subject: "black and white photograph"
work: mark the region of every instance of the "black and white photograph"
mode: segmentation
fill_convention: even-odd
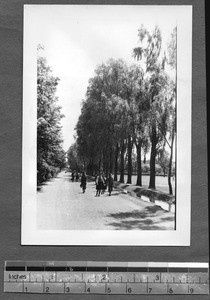
[[[191,182],[191,112],[192,26],[192,6],[159,5],[24,5],[23,76],[23,125],[22,206],[22,229],[21,244],[26,245],[163,245],[186,246],[190,244]]]

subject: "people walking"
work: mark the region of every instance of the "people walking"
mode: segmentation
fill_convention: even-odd
[[[85,173],[86,172],[82,172],[81,181],[80,187],[82,188],[83,192],[84,194],[86,189],[87,179]]]
[[[76,173],[76,181],[77,183],[79,179],[79,175],[77,171]]]
[[[72,174],[71,181],[74,182],[74,179],[75,175],[73,171]]]
[[[102,172],[101,176],[102,174],[102,187],[101,194],[104,194],[106,189],[107,189],[107,180],[104,174]]]
[[[109,175],[107,179],[107,183],[108,187],[109,196],[111,196],[111,193],[113,189],[113,177],[111,173],[109,173]]]
[[[100,196],[102,188],[103,188],[103,182],[104,184],[103,180],[102,173],[98,173],[100,174],[96,177],[96,196]]]

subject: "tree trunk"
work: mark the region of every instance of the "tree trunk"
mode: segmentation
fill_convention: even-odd
[[[123,183],[124,183],[124,158],[125,148],[124,139],[122,139],[121,143],[121,147],[120,162],[120,182]]]
[[[173,151],[174,137],[174,133],[173,131],[172,135],[171,150],[169,164],[168,180],[169,192],[170,195],[173,195],[173,191],[171,181],[171,177],[172,165]]]
[[[137,180],[136,185],[138,186],[142,186],[142,171],[141,156],[141,152],[142,142],[141,138],[137,144],[136,143],[137,155]]]
[[[89,160],[89,169],[90,175],[93,175],[93,161],[92,156]]]
[[[118,171],[118,160],[119,150],[119,146],[117,142],[115,150],[115,161],[114,176],[114,181],[118,181],[117,177]]]
[[[100,172],[101,166],[101,159],[100,157],[98,164],[98,169]]]
[[[163,167],[164,178],[166,175],[166,169],[167,168]]]
[[[128,174],[127,183],[130,184],[132,183],[132,142],[130,134],[128,137]]]
[[[156,154],[156,145],[157,143],[156,138],[157,134],[156,131],[156,127],[154,124],[152,127],[152,133],[151,142],[152,146],[151,147],[150,164],[150,175],[149,188],[154,189],[156,189],[155,180],[155,170]]]
[[[105,174],[106,179],[108,176],[109,171],[108,166],[108,162],[106,165]]]
[[[106,152],[107,151],[103,150],[103,170],[101,171],[105,172],[107,168],[107,159]]]
[[[110,158],[109,167],[109,171],[112,175],[113,171],[113,150],[111,146],[110,148]]]

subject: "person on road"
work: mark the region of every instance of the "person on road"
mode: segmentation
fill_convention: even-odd
[[[86,172],[82,172],[81,181],[80,187],[82,188],[83,192],[84,194],[86,189],[87,179],[85,173]]]
[[[111,173],[109,173],[109,175],[107,179],[107,183],[108,187],[109,196],[111,196],[111,193],[113,189],[113,177]]]
[[[79,179],[79,175],[77,171],[76,173],[76,181],[77,183]]]
[[[102,188],[103,188],[103,180],[102,173],[99,173],[99,174],[96,179],[96,196],[100,196]]]
[[[103,181],[102,185],[102,189],[101,194],[104,194],[106,189],[107,189],[107,180],[104,174],[102,172],[101,176],[102,174],[102,183]]]
[[[71,181],[74,182],[74,177],[75,175],[73,171],[72,174]]]

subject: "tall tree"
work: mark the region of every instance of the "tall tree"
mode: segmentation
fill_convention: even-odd
[[[162,39],[160,30],[157,25],[152,33],[151,33],[142,25],[138,31],[138,35],[141,46],[133,49],[134,56],[137,60],[144,61],[145,63],[146,77],[148,77],[148,90],[150,98],[150,140],[151,144],[150,161],[150,175],[149,188],[156,189],[155,176],[155,167],[157,151],[157,145],[160,139],[159,135],[157,131],[157,125],[156,116],[154,108],[155,97],[158,95],[163,85],[165,84],[164,79],[164,66],[163,59],[161,55]]]
[[[169,194],[173,194],[171,179],[172,175],[172,167],[174,151],[174,144],[176,133],[176,96],[177,98],[176,89],[176,57],[177,53],[176,44],[177,29],[175,27],[171,35],[171,39],[167,50],[166,63],[171,67],[170,78],[168,77],[166,81],[167,82],[162,88],[156,98],[159,98],[156,102],[155,108],[157,117],[158,124],[158,128],[161,132],[164,139],[164,145],[169,149],[170,153],[168,161],[168,178]]]
[[[142,68],[136,65],[132,65],[130,68],[129,73],[130,82],[129,83],[130,92],[129,103],[129,122],[130,134],[132,138],[132,144],[135,144],[136,148],[137,156],[137,185],[142,185],[142,177],[141,158],[142,146],[147,142],[148,136],[147,124],[149,105],[149,99],[147,96],[147,89],[145,76],[144,72]],[[131,179],[128,175],[128,183],[131,183]],[[129,175],[129,168],[128,173]],[[131,158],[131,152],[130,155]]]
[[[77,137],[80,154],[86,152],[86,155],[89,155],[89,161],[94,161],[94,164],[98,164],[98,169],[104,168],[105,173],[113,172],[113,152],[118,156],[119,152],[113,150],[116,149],[116,143],[118,146],[122,138],[125,138],[125,134],[124,130],[126,126],[125,118],[120,114],[125,110],[122,95],[123,95],[122,86],[124,76],[125,78],[126,66],[122,60],[109,60],[108,62],[97,67],[94,77],[90,79],[85,100],[82,107],[81,115],[76,126],[78,139]],[[115,173],[117,173],[116,165],[117,157],[115,157]]]
[[[65,152],[62,147],[63,140],[62,140],[60,120],[65,116],[61,112],[61,106],[58,105],[58,99],[56,96],[56,89],[59,81],[58,77],[53,76],[51,68],[48,65],[46,59],[38,54],[37,65],[37,179],[38,183],[42,182],[50,177],[55,175],[58,171],[65,167]],[[37,49],[40,50],[40,47]]]
[[[158,123],[157,125],[159,130],[161,131],[164,141],[163,145],[169,149],[170,153],[168,161],[168,176],[169,194],[173,194],[173,191],[171,182],[172,168],[173,156],[174,146],[174,142],[176,131],[176,115],[175,104],[176,106],[175,98],[176,96],[175,85],[173,81],[169,81],[168,84],[165,89],[158,96],[158,102],[156,106],[156,112]]]
[[[172,166],[173,156],[174,142],[176,135],[176,114],[177,94],[177,27],[175,27],[173,31],[171,36],[171,40],[168,47],[168,51],[169,55],[168,62],[171,67],[175,72],[175,82],[174,87],[172,90],[172,99],[175,103],[171,120],[171,140],[170,151],[169,170],[168,177],[169,193],[173,195],[173,191],[171,182]]]

